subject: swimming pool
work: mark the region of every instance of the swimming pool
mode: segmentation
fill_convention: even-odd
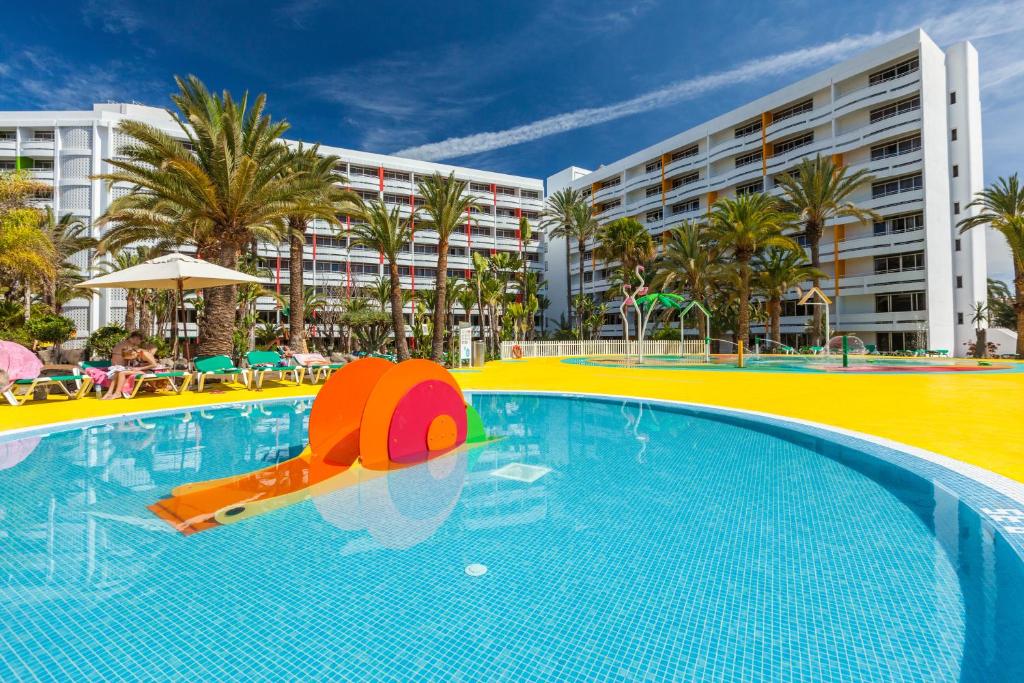
[[[1011,372],[1024,370],[1024,366],[1018,364],[993,360],[980,361],[971,359],[935,358],[906,358],[875,356],[850,356],[848,367],[842,367],[841,358],[836,356],[812,356],[761,354],[751,354],[744,357],[744,368],[737,367],[737,355],[714,355],[708,360],[698,356],[687,357],[673,356],[645,356],[642,364],[637,362],[636,357],[618,356],[593,356],[565,358],[562,362],[567,364],[617,368],[685,370],[689,369],[758,372],[831,373],[879,373],[883,374],[985,372]]]
[[[0,443],[0,544],[4,578],[0,616],[0,679],[39,678],[339,679],[590,680],[1020,680],[1024,672],[1024,572],[1018,542],[973,510],[983,504],[1004,512],[1013,502],[955,473],[855,439],[725,413],[630,401],[513,394],[479,394],[472,398],[489,429],[506,437],[497,443],[207,532],[183,537],[145,508],[180,484],[248,471],[297,454],[305,444],[309,402],[269,402],[104,424]],[[488,569],[478,577],[466,572],[476,563]]]

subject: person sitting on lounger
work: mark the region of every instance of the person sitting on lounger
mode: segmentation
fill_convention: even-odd
[[[150,372],[163,368],[156,358],[155,352],[157,348],[155,344],[148,342],[138,347],[133,356],[136,364],[133,368],[119,370],[112,378],[108,390],[101,400],[111,400],[122,396],[126,397],[130,396],[134,377],[141,372]]]

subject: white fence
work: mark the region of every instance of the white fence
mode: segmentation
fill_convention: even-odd
[[[507,341],[501,343],[501,359],[571,356],[623,355],[638,355],[638,342],[634,340],[628,342],[621,340],[593,340],[573,341],[560,341],[519,342]],[[707,349],[705,341],[700,339],[680,340],[645,340],[642,347],[643,355],[692,355],[705,356]]]

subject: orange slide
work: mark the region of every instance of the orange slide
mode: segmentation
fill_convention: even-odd
[[[365,358],[346,365],[330,377],[314,400],[309,421],[309,444],[301,455],[254,472],[179,486],[167,497],[149,506],[150,510],[186,535],[255,516],[354,484],[384,476],[391,470],[417,465],[467,446],[489,443],[478,413],[466,403],[457,383],[448,371],[432,361],[412,360],[396,365],[379,358]]]

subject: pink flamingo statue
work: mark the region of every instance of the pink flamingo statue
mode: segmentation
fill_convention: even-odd
[[[645,269],[642,265],[637,265],[634,270],[634,274],[641,284],[634,292],[631,283],[624,283],[622,287],[624,295],[624,299],[620,306],[620,315],[623,321],[623,327],[625,339],[627,343],[627,356],[628,354],[628,343],[629,339],[628,326],[628,318],[626,312],[627,306],[633,306],[637,320],[638,341],[642,343],[642,331],[640,330],[641,312],[636,299],[645,295],[649,290],[642,275]],[[642,362],[642,351],[638,342],[638,354],[640,362]]]

